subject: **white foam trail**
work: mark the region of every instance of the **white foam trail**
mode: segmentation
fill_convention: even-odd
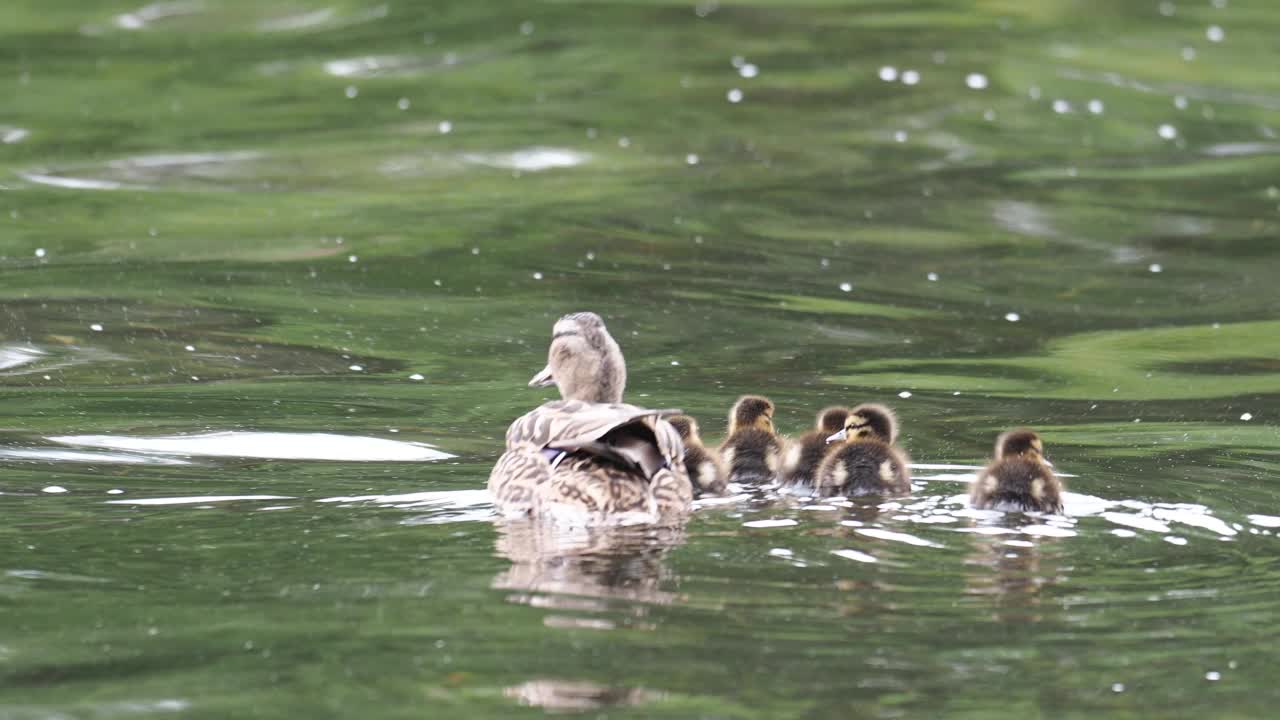
[[[1113,523],[1139,529],[1162,533],[1171,532],[1168,525],[1152,517],[1126,513],[1110,512],[1104,512],[1101,517]]]
[[[0,447],[0,457],[21,460],[107,464],[160,465],[190,465],[191,463],[182,459],[98,452],[92,452],[52,448],[22,448]]]
[[[941,544],[927,540],[905,533],[896,532],[878,528],[858,528],[854,532],[867,536],[888,541],[899,542],[914,546],[939,548],[943,547]]]
[[[152,506],[161,506],[195,504],[203,504],[234,501],[250,501],[281,500],[296,499],[290,496],[268,495],[228,495],[226,496],[193,496],[126,499],[103,501],[107,504]]]
[[[743,527],[754,528],[770,528],[794,526],[799,524],[796,520],[788,519],[767,519],[763,520],[756,520],[743,523]]]
[[[1280,528],[1280,516],[1273,516],[1257,514],[1248,515],[1249,522],[1260,527],[1273,528]]]
[[[38,173],[20,172],[19,176],[25,180],[39,184],[68,189],[91,190],[116,190],[125,188],[125,185],[116,181],[68,177]]]
[[[480,505],[492,506],[492,498],[487,490],[462,490],[460,491],[432,491],[396,494],[383,494],[352,496],[340,496],[319,499],[315,502],[330,503],[342,503],[365,502],[406,507],[441,504],[457,507],[468,507]]]
[[[561,148],[545,147],[531,147],[508,153],[468,153],[460,156],[465,162],[492,167],[532,172],[558,168],[574,167],[585,163],[591,159],[590,153]]]
[[[879,561],[873,556],[856,550],[848,549],[830,551],[832,555],[859,562],[866,563],[876,563]]]
[[[320,433],[295,433],[226,431],[193,435],[134,437],[102,435],[58,436],[47,440],[69,445],[184,456],[229,457],[264,459],[344,461],[351,462],[409,462],[441,460],[456,457],[426,444],[378,438]]]
[[[30,346],[0,346],[0,371],[32,363],[46,356],[46,352]]]

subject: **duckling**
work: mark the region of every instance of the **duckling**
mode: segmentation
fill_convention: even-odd
[[[815,480],[818,468],[827,453],[836,447],[828,443],[828,437],[842,429],[850,411],[847,407],[833,406],[824,409],[818,413],[814,430],[808,432],[789,445],[783,463],[782,479],[785,485],[811,485]]]
[[[898,495],[911,493],[909,456],[895,445],[897,438],[897,420],[892,410],[885,406],[876,404],[862,404],[852,409],[840,431],[830,436],[828,441],[844,443],[827,454],[818,468],[816,490],[819,495],[828,496],[840,494],[852,497],[864,495]]]
[[[705,447],[700,437],[698,424],[695,419],[687,415],[678,415],[665,418],[678,432],[684,444],[684,463],[692,483],[695,497],[706,495],[723,495],[727,486],[727,476],[718,453]]]
[[[1063,485],[1053,472],[1051,463],[1044,457],[1042,440],[1033,430],[1019,428],[1000,434],[995,445],[995,456],[971,486],[970,501],[975,508],[1020,511],[1036,511],[1058,513],[1063,511]]]
[[[780,467],[782,444],[774,429],[772,418],[774,411],[774,404],[764,396],[744,395],[737,400],[730,412],[728,433],[720,448],[722,462],[728,470],[728,480],[734,482],[768,482],[774,478]]]
[[[531,387],[556,385],[563,399],[546,403],[515,420],[506,431],[506,450],[492,470],[487,484],[500,513],[506,516],[557,516],[562,513],[610,522],[625,520],[657,521],[675,518],[691,509],[692,487],[683,461],[683,445],[677,430],[662,418],[680,411],[647,409],[621,403],[626,381],[625,361],[618,345],[596,313],[584,312],[563,316],[555,323],[546,367],[529,381]]]

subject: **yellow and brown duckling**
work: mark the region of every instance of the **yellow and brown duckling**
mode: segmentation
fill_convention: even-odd
[[[676,415],[665,418],[679,434],[684,444],[684,464],[692,483],[695,496],[724,494],[727,484],[727,475],[718,453],[706,447],[700,439],[698,423],[693,417],[686,415]]]
[[[911,492],[909,456],[895,445],[897,438],[897,421],[893,412],[886,406],[875,404],[864,404],[853,408],[845,419],[843,428],[828,438],[832,443],[841,443],[828,453],[818,468],[815,490],[821,496],[903,495]]]
[[[728,472],[728,480],[732,482],[760,483],[773,481],[780,468],[782,444],[774,429],[772,418],[774,413],[774,404],[764,396],[744,395],[737,400],[729,413],[728,435],[719,448],[722,461]]]
[[[823,409],[818,413],[814,430],[805,433],[789,445],[784,456],[782,467],[782,479],[784,484],[801,486],[814,484],[819,466],[828,453],[839,447],[828,442],[830,436],[842,430],[851,411],[846,407],[834,406]]]
[[[1043,444],[1037,433],[1028,429],[1015,429],[1001,434],[996,441],[994,459],[980,474],[971,487],[970,502],[975,508],[1015,511],[1036,511],[1058,513],[1063,511],[1063,485],[1053,472],[1052,466],[1044,456]]]
[[[591,521],[667,520],[689,511],[693,492],[683,461],[683,446],[677,431],[662,418],[674,411],[651,410],[621,403],[626,377],[624,356],[598,314],[583,312],[564,316],[555,323],[546,368],[531,379],[530,386],[557,385],[563,399],[545,403],[514,421],[506,433],[506,450],[492,470],[487,484],[499,512],[507,516],[559,516],[566,513],[577,522],[584,514]]]

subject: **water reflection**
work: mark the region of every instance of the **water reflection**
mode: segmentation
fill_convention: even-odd
[[[664,562],[670,551],[687,541],[684,526],[567,527],[524,520],[498,522],[497,553],[510,560],[513,566],[497,575],[492,582],[493,588],[525,591],[508,596],[509,601],[533,606],[576,611],[601,611],[609,609],[613,600],[655,604],[668,604],[678,601],[678,595],[662,588],[673,579]],[[612,626],[611,621],[594,618],[554,618],[547,623],[553,625]],[[632,609],[635,614],[644,615],[643,605]]]
[[[633,706],[665,698],[665,693],[640,688],[612,687],[579,680],[537,679],[506,688],[504,694],[519,701],[523,705],[546,708],[551,711],[568,712],[581,712],[616,706]]]
[[[973,551],[964,561],[966,594],[987,598],[992,606],[992,619],[999,622],[1023,623],[1036,622],[1042,619],[1040,611],[1042,589],[1060,580],[1055,561],[1044,559],[1040,543],[1022,539],[1007,539],[997,536],[976,536]]]

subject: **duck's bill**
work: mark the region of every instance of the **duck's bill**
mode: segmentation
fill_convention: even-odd
[[[555,381],[553,377],[551,369],[549,365],[533,377],[528,384],[529,387],[545,387],[555,385]]]
[[[847,436],[847,430],[842,430],[838,432],[829,436],[825,441],[829,444],[833,442],[844,441]]]

